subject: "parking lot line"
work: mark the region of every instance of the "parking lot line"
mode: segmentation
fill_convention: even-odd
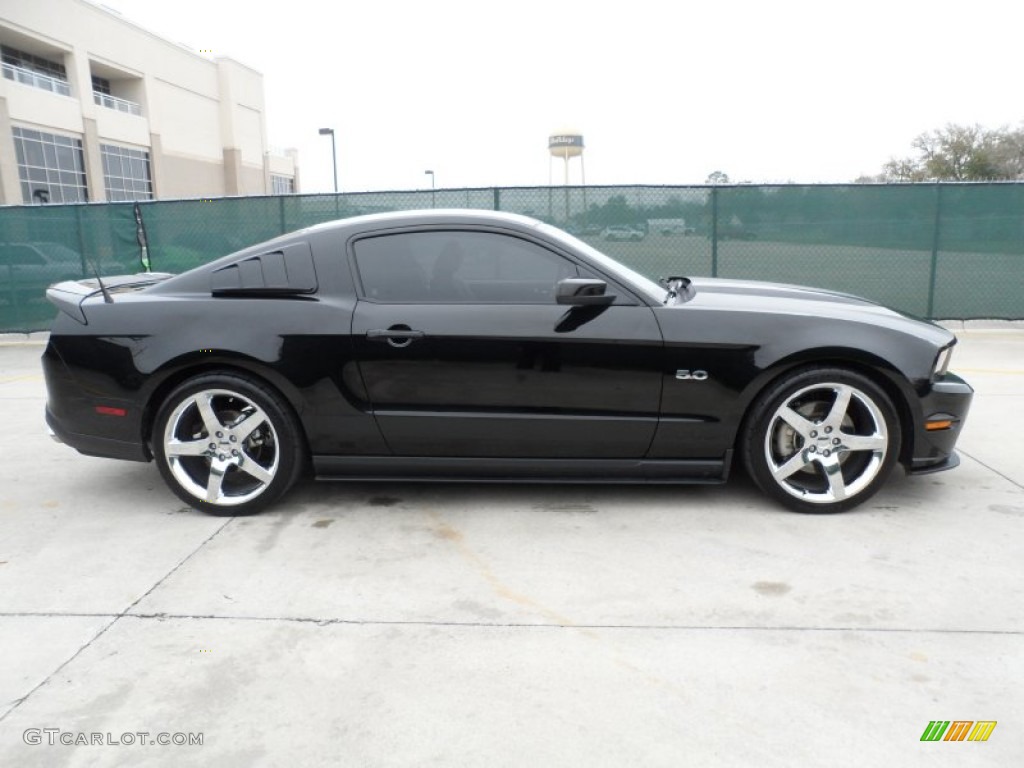
[[[29,380],[42,380],[42,373],[34,373],[32,374],[26,374],[12,377],[0,378],[0,384],[12,383],[13,382]]]

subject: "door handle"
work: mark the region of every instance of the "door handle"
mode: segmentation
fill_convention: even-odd
[[[403,348],[409,346],[414,340],[423,338],[425,335],[423,331],[411,329],[405,326],[393,326],[387,330],[379,329],[367,330],[366,335],[367,339],[373,341],[385,341],[391,346],[395,348]]]

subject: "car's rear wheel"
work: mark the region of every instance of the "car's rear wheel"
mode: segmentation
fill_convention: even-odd
[[[239,374],[221,373],[202,375],[185,382],[170,393],[161,406],[154,422],[153,449],[160,472],[171,490],[186,503],[215,515],[247,515],[257,512],[281,496],[298,479],[303,463],[304,448],[299,425],[288,404],[273,390],[258,380]]]
[[[852,508],[873,495],[885,481],[897,460],[901,442],[900,424],[891,400],[884,391],[868,378],[856,372],[840,368],[813,367],[797,371],[769,388],[754,404],[742,445],[745,464],[756,484],[765,492],[793,510],[808,513],[832,513]]]

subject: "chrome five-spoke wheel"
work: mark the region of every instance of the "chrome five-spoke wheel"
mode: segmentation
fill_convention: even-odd
[[[841,369],[807,369],[776,386],[756,404],[746,448],[747,465],[759,486],[793,508],[805,512],[839,511],[855,505],[875,492],[895,462],[900,443],[898,421],[888,396],[872,382],[859,374]]]
[[[183,399],[173,411],[164,431],[164,452],[171,472],[181,485],[197,498],[208,503],[224,505],[240,505],[262,494],[273,480],[279,466],[278,435],[262,409],[238,393],[223,389],[203,390]]]
[[[286,405],[272,392],[258,382],[234,375],[223,374],[202,376],[178,388],[165,402],[158,415],[154,432],[154,451],[165,479],[178,496],[194,506],[221,514],[248,514],[267,504],[290,486],[296,475],[299,461],[297,431]]]

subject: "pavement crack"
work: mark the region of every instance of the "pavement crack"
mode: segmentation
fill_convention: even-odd
[[[134,601],[118,615],[118,618],[128,614],[131,610],[143,600],[150,595],[216,537],[229,525],[237,518],[230,517],[214,531],[191,552],[180,561],[155,583],[143,594]]]
[[[106,614],[42,613],[38,614],[24,613],[0,613],[0,617],[7,616],[24,616],[29,615],[58,617],[75,616],[112,617],[107,623],[69,657],[55,668],[49,675],[20,698],[16,699],[10,707],[0,715],[0,723],[42,688],[109,630],[130,611],[162,584],[227,527],[236,518],[230,517],[203,541],[158,580],[146,591],[120,612],[115,614]]]
[[[1024,485],[1011,478],[999,470],[989,465],[972,455],[963,450],[958,448],[958,452],[976,462],[982,466],[998,475],[1013,485],[1024,491]]]
[[[492,629],[638,630],[692,632],[720,632],[739,631],[762,632],[850,632],[870,634],[900,633],[909,634],[1024,636],[1024,630],[1006,629],[970,629],[935,627],[892,627],[760,625],[727,624],[711,625],[687,624],[508,622],[477,622],[448,620],[352,618],[338,617],[231,615],[192,613],[139,613],[93,614],[50,612],[0,612],[0,618],[19,617],[65,618],[70,617],[108,617],[144,621],[185,620],[208,621],[225,621],[309,624],[320,626],[392,626],[473,628]]]

